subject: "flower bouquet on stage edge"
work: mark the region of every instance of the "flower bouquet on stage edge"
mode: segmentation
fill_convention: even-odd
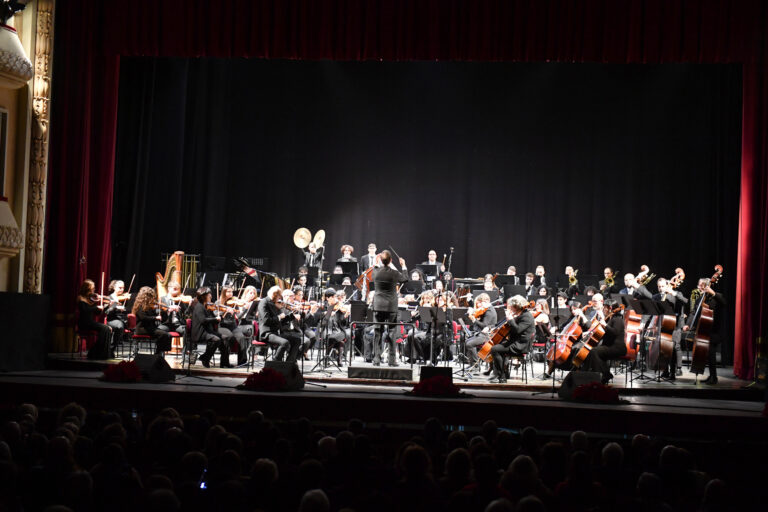
[[[271,368],[264,368],[261,372],[253,373],[249,375],[243,384],[237,386],[237,389],[257,391],[280,391],[285,390],[287,382],[285,376]]]
[[[606,404],[614,404],[629,403],[625,400],[621,400],[617,389],[611,387],[598,382],[590,382],[592,383],[582,384],[574,389],[571,400],[579,402]]]
[[[141,373],[137,364],[133,361],[122,361],[116,364],[110,364],[105,369],[101,380],[109,382],[114,382],[133,383],[141,381]]]
[[[468,398],[474,396],[469,394],[462,392],[459,387],[452,383],[451,378],[446,376],[438,375],[423,380],[414,386],[412,390],[404,393],[408,395],[422,397],[449,398]]]

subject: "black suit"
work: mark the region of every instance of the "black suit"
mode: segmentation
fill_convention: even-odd
[[[367,254],[363,256],[362,256],[360,260],[360,269],[362,270],[366,270],[371,267],[375,265],[376,256],[370,256]]]
[[[533,315],[528,311],[524,311],[518,317],[507,320],[510,331],[506,340],[492,347],[491,352],[493,359],[493,366],[494,374],[497,378],[504,379],[505,377],[504,369],[507,356],[521,356],[529,351],[533,339],[535,327]]]
[[[627,354],[627,350],[624,338],[624,322],[622,316],[613,316],[607,323],[605,327],[605,333],[598,347],[593,348],[590,353],[586,362],[587,367],[602,374],[603,381],[606,383],[610,376],[610,367],[608,361],[620,358]]]
[[[697,300],[693,308],[694,313],[699,312],[697,315],[693,314],[689,314],[686,324],[691,330],[697,329],[697,324],[700,313],[699,307],[702,299],[704,299],[707,306],[713,310],[713,317],[710,335],[710,344],[708,352],[708,362],[709,372],[711,377],[717,377],[716,364],[716,350],[721,341],[721,336],[720,332],[722,319],[722,310],[726,303],[725,298],[722,294],[717,293],[713,296],[706,294]]]
[[[301,341],[301,335],[291,332],[281,333],[282,319],[286,316],[270,298],[260,300],[258,308],[259,318],[259,337],[261,341],[279,346],[273,358],[278,361],[282,361],[285,355],[286,351],[289,351],[287,362],[295,362]]]
[[[317,249],[315,254],[313,254],[307,249],[302,249],[303,254],[305,259],[304,264],[307,268],[314,267],[319,268],[322,263],[324,251],[323,246]]]
[[[397,321],[398,304],[397,285],[408,282],[408,276],[404,273],[389,267],[381,267],[374,270],[373,274],[374,290],[373,308],[375,321],[393,323]],[[374,342],[374,364],[380,364],[381,358],[381,345],[382,335],[386,336],[386,340],[389,345],[389,364],[394,366],[396,357],[395,348],[395,339],[389,335],[389,328],[384,326],[376,326]]]
[[[228,365],[228,361],[229,353],[227,344],[223,342],[221,336],[216,330],[216,326],[219,320],[199,302],[195,301],[192,306],[191,319],[191,339],[193,344],[202,343],[206,343],[206,352],[199,358],[207,365],[217,348],[220,349],[221,357],[221,365],[225,367]]]
[[[475,334],[465,342],[465,348],[471,364],[475,365],[478,361],[478,348],[490,340],[488,334],[481,332],[487,327],[491,328],[495,326],[497,322],[497,315],[494,307],[489,307],[485,313],[472,324],[471,329]]]

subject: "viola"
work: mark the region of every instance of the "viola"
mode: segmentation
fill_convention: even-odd
[[[489,308],[485,307],[487,308],[479,308],[473,311],[472,315],[475,319],[479,319],[481,317],[486,313]]]

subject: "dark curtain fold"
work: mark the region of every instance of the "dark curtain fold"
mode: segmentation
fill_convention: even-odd
[[[409,2],[381,0],[348,1],[336,0],[249,1],[245,0],[170,0],[154,3],[75,0],[57,3],[55,64],[52,117],[45,289],[53,294],[54,312],[68,312],[80,277],[108,268],[110,227],[93,215],[109,216],[114,152],[119,56],[199,56],[358,60],[444,60],[657,63],[664,62],[745,63],[743,121],[742,194],[752,198],[741,205],[736,317],[736,375],[750,377],[753,363],[751,355],[756,336],[765,336],[762,321],[768,284],[765,279],[766,213],[764,177],[768,171],[765,112],[768,95],[765,84],[766,4],[760,0],[691,2],[686,0],[526,0],[478,2],[467,0]]]

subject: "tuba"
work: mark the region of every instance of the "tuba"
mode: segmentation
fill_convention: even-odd
[[[171,255],[169,257],[166,266],[165,275],[156,272],[157,301],[167,294],[167,286],[171,281],[175,281],[181,284],[182,258],[184,251],[176,251]]]

